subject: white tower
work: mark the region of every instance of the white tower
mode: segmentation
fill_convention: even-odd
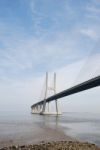
[[[51,89],[54,93],[55,95],[56,93],[56,73],[54,73],[54,75],[53,79],[54,77],[53,82],[53,87],[49,87],[48,84],[48,72],[46,72],[46,84],[45,95],[43,105],[42,110],[40,114],[57,114],[55,115],[62,114],[58,112],[58,106],[57,99],[55,100],[56,112],[55,113],[49,112],[49,101],[48,104],[48,110],[46,113],[46,103],[48,102],[46,102],[48,91],[49,90],[50,91]]]

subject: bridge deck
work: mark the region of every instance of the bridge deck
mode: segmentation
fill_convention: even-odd
[[[99,86],[100,86],[100,76],[98,76],[82,83],[72,87],[63,91],[56,94],[52,96],[47,98],[46,101],[47,102],[53,101],[53,100],[61,98],[67,96],[80,92],[86,90]],[[41,101],[36,103],[31,106],[31,108],[32,108],[38,105],[43,104],[44,100]]]

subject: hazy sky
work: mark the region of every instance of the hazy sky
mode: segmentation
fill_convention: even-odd
[[[15,0],[0,0],[0,110],[30,110],[30,105],[39,100],[41,91],[45,76],[45,72],[49,71],[52,77],[52,72],[57,72],[57,90],[58,92],[80,82],[95,76],[100,75],[100,9],[100,0]],[[85,111],[100,112],[100,88],[96,88],[85,92],[71,96],[65,98],[60,101],[60,106],[63,111]]]

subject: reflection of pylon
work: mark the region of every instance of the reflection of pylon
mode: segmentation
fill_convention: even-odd
[[[49,87],[48,84],[48,72],[46,72],[46,84],[45,95],[44,99],[43,108],[41,114],[45,114],[46,108],[46,101],[48,90],[51,91],[49,90],[54,91],[54,94],[56,94],[56,73],[54,73],[53,86],[54,87]],[[56,110],[56,114],[58,114],[58,108],[57,99],[55,100]],[[49,101],[48,103],[48,113],[49,111]]]

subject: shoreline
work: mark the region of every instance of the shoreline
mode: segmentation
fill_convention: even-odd
[[[70,148],[70,150],[74,148],[76,150],[100,150],[100,147],[92,143],[84,142],[76,139],[70,136],[68,136],[59,128],[56,129],[47,127],[42,127],[42,128],[44,131],[42,134],[40,132],[37,136],[36,134],[36,139],[32,138],[32,136],[31,136],[27,138],[26,137],[17,139],[16,141],[16,139],[10,140],[3,140],[1,141],[0,139],[0,150],[31,150],[47,150],[45,149],[49,150],[64,149],[66,148],[66,150]],[[45,128],[45,130],[43,129]]]
[[[40,133],[35,134],[35,132],[32,136],[32,134],[20,137],[21,136],[17,137],[14,137],[13,139],[9,137],[5,139],[6,138],[2,139],[4,138],[0,138],[0,148],[7,147],[14,145],[21,145],[19,146],[24,145],[37,144],[41,143],[41,141],[49,142],[56,141],[78,141],[76,140],[72,137],[71,136],[67,136],[60,128],[54,129],[56,128],[52,128],[48,126],[43,127],[42,125],[41,127],[41,131],[38,132]]]
[[[13,145],[8,147],[4,147],[0,148],[0,150],[100,150],[100,147],[99,147],[94,144],[86,142],[70,141],[55,141],[47,142],[43,141],[41,142],[36,144],[26,145],[20,145],[22,146],[17,145]]]

